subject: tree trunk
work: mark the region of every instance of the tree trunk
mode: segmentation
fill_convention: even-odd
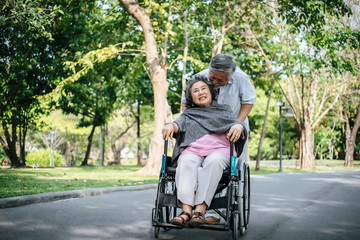
[[[275,76],[273,76],[271,84],[269,91],[269,93],[266,110],[264,119],[264,123],[263,124],[261,136],[258,147],[257,157],[255,171],[259,171],[260,169],[261,150],[265,134],[265,129],[267,121],[268,113],[271,97],[272,92],[275,79]]]
[[[99,152],[100,166],[104,166],[105,158],[104,160],[105,154],[105,128],[104,126],[100,126],[99,143]]]
[[[185,11],[184,14],[184,30],[185,42],[183,56],[183,61],[182,78],[182,89],[181,93],[183,93],[185,91],[186,85],[186,66],[187,62],[188,48],[188,41],[187,24],[187,11]],[[183,112],[184,109],[180,108],[180,112]]]
[[[140,104],[138,101],[137,112],[136,120],[137,122],[137,165],[141,165],[141,144],[140,127]]]
[[[26,158],[25,146],[26,142],[26,135],[27,133],[26,124],[22,127],[21,128],[22,124],[20,124],[19,131],[19,135],[20,153],[20,164],[23,166],[25,166]]]
[[[135,17],[140,24],[143,30],[145,41],[145,49],[146,59],[150,72],[150,77],[152,82],[154,94],[154,126],[152,143],[150,156],[145,167],[143,168],[141,172],[146,173],[151,173],[155,174],[159,172],[161,167],[161,160],[163,141],[161,131],[165,123],[165,114],[166,110],[165,106],[167,93],[169,84],[166,79],[166,66],[161,66],[157,49],[156,40],[150,18],[147,11],[140,7],[137,0],[120,0],[120,2],[129,13]]]
[[[17,135],[16,137],[16,111],[12,111],[13,116],[14,115],[15,113],[15,118],[13,117],[12,118],[12,125],[13,129],[12,130],[12,134],[14,134],[15,132],[15,136],[11,136],[8,127],[6,123],[3,123],[2,126],[5,138],[5,141],[0,135],[0,139],[2,147],[6,154],[9,158],[11,162],[11,166],[18,167],[22,166],[17,154],[16,147]]]
[[[112,141],[111,143],[111,147],[114,158],[114,162],[115,164],[119,165],[121,164],[120,159],[120,151],[117,151],[116,145],[116,141]]]
[[[68,142],[66,141],[65,145],[66,147],[64,156],[65,160],[65,166],[70,166],[68,167],[72,166],[72,161],[71,150],[71,146],[70,142]]]
[[[347,114],[346,109],[344,109],[344,113],[346,121],[346,151],[344,167],[353,167],[354,153],[356,136],[360,126],[360,103],[358,107],[356,119],[352,131],[350,128],[349,120]]]
[[[159,172],[161,167],[161,158],[163,146],[163,142],[161,130],[164,126],[165,120],[165,114],[166,110],[165,107],[166,99],[166,95],[168,88],[168,84],[166,81],[166,71],[159,71],[154,77],[158,76],[158,80],[153,82],[154,90],[154,107],[155,111],[154,120],[154,126],[152,144],[151,149],[150,156],[147,162],[144,170],[145,172],[154,173],[154,174]]]
[[[12,143],[7,125],[5,124],[2,125],[2,126],[6,141],[5,140],[1,138],[1,142],[2,148],[6,154],[9,158],[12,166],[18,167],[21,166],[20,162],[16,153],[16,151],[15,144]]]
[[[88,159],[90,154],[92,142],[93,137],[96,126],[94,125],[93,125],[90,135],[88,137],[88,144],[87,149],[84,160],[82,162],[81,166],[87,166],[88,164]]]
[[[114,138],[111,138],[111,136],[107,134],[110,143],[114,158],[114,162],[119,165],[122,163],[120,162],[121,156],[121,151],[124,147],[126,140],[123,139],[124,135],[126,138],[126,135],[131,128],[136,122],[136,120],[129,125],[127,127],[124,131],[120,132],[118,136]],[[116,144],[117,140],[119,142]]]
[[[72,158],[73,160],[72,153],[72,149],[74,149],[72,145],[69,140],[66,140],[64,144],[63,143],[62,153],[64,154],[65,162],[65,166],[72,166]],[[65,139],[71,139],[68,133],[68,129],[66,127],[65,134]]]
[[[314,153],[313,155],[314,147],[314,132],[312,128],[311,127],[309,122],[305,122],[303,127],[300,130],[300,153],[299,164],[299,168],[304,169],[313,169],[315,165],[314,162]]]
[[[120,162],[121,156],[121,150],[122,150],[124,145],[120,139],[118,143],[116,147],[116,140],[115,140],[111,142],[111,148],[114,156],[114,160],[115,164],[120,165],[121,165],[121,160]]]
[[[19,114],[20,118],[20,123],[18,124],[19,134],[20,153],[20,162],[22,166],[25,166],[26,164],[26,138],[28,127],[28,121],[29,117],[27,113],[28,110],[22,110],[23,114]]]

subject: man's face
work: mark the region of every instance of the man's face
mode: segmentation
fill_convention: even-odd
[[[229,73],[227,72],[221,72],[209,71],[209,78],[215,86],[216,87],[223,86],[227,84],[229,80],[228,77]]]

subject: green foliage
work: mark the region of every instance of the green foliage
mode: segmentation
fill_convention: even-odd
[[[36,0],[32,1],[21,0],[17,1],[7,1],[1,6],[0,29],[0,73],[1,77],[0,86],[0,120],[3,125],[3,129],[6,140],[2,139],[5,144],[2,145],[13,164],[18,166],[24,164],[24,158],[20,163],[15,149],[17,134],[21,135],[20,148],[24,148],[27,130],[31,127],[36,125],[38,116],[43,110],[39,102],[39,97],[50,93],[66,75],[62,62],[74,49],[70,42],[82,31],[76,28],[87,19],[81,19],[80,15],[87,14],[86,10],[93,9],[95,0],[91,1],[73,1],[69,0],[61,1]],[[11,125],[12,131],[7,128]]]
[[[139,117],[141,121],[141,140],[144,150],[149,148],[153,124],[153,90],[145,57],[143,32],[137,21],[122,8],[117,0],[83,1],[66,0],[62,1],[32,0],[7,1],[1,6],[0,27],[0,121],[7,127],[10,138],[0,137],[10,143],[22,133],[31,140],[31,144],[40,144],[35,139],[39,131],[44,134],[53,130],[59,131],[73,154],[73,159],[79,158],[85,151],[86,136],[90,134],[92,124],[100,125],[112,119],[112,114],[119,109],[128,119]],[[181,80],[184,60],[185,30],[184,21],[186,16],[189,45],[186,66],[187,77],[208,67],[215,44],[224,37],[222,52],[232,52],[239,66],[247,73],[256,87],[257,101],[250,115],[251,136],[249,150],[251,158],[256,156],[272,76],[284,86],[285,82],[280,79],[285,76],[294,77],[304,75],[304,87],[309,86],[312,75],[316,76],[323,75],[317,70],[324,69],[332,76],[321,76],[318,96],[322,96],[325,89],[335,82],[335,75],[348,71],[358,74],[359,57],[355,53],[359,48],[360,32],[345,26],[339,18],[350,12],[343,1],[317,0],[278,0],[279,8],[266,1],[229,1],[230,8],[226,17],[226,1],[177,1],[162,0],[158,1],[139,1],[140,5],[148,10],[156,38],[161,64],[166,68],[169,87],[167,99],[174,113],[180,112]],[[261,156],[270,159],[277,155],[278,148],[278,109],[272,99]],[[292,154],[297,148],[298,138],[293,119],[283,119],[284,154]],[[46,111],[45,99],[54,88],[58,90],[51,96],[58,107],[68,114],[64,116],[58,111],[39,119]],[[349,113],[350,125],[354,124],[358,99],[345,97],[342,101]],[[315,135],[316,146],[328,139],[326,128],[319,127]],[[336,126],[337,141],[336,149],[344,150],[344,139],[340,140],[341,126]],[[273,90],[273,99],[281,98],[282,93],[276,84]],[[16,124],[17,133],[12,137],[12,123]],[[120,128],[126,125],[122,122],[114,122]],[[223,36],[223,23],[226,23],[227,31]],[[65,152],[65,144],[58,148]],[[119,132],[111,132],[114,138]],[[359,90],[355,85],[350,90]],[[358,140],[355,149],[360,149]],[[328,88],[333,92],[338,89]],[[325,108],[330,104],[324,103]],[[27,130],[31,135],[26,135]]]
[[[268,98],[265,94],[265,90],[255,87],[256,92],[257,102],[254,106],[249,116],[249,120],[250,128],[251,132],[249,142],[249,155],[251,159],[255,159],[257,155],[258,147],[261,135],[262,127],[264,120],[264,115],[266,108]],[[272,98],[270,102],[270,106],[263,144],[262,143],[261,153],[262,159],[278,159],[277,155],[279,150],[279,109],[276,105],[276,99]],[[294,154],[298,139],[295,122],[294,118],[288,118],[282,117],[283,131],[283,154],[292,155]]]
[[[26,159],[27,165],[31,167],[34,164],[40,164],[41,167],[49,167],[50,165],[50,158],[52,154],[52,151],[48,149],[40,149],[38,150],[32,151],[27,154]],[[54,166],[57,167],[61,166],[62,165],[64,161],[64,157],[57,152],[55,150],[54,155]]]
[[[0,148],[0,166],[10,166],[10,160],[9,160],[7,155],[6,154],[3,149]]]
[[[62,94],[57,107],[63,110],[64,113],[78,115],[82,116],[77,126],[81,127],[96,126],[104,125],[110,116],[117,98],[116,92],[118,88],[119,83],[113,73],[114,69],[113,66],[117,63],[108,60],[105,64],[99,64],[97,68],[92,70],[82,77],[77,81],[73,83],[66,83],[63,88]]]
[[[46,147],[49,145],[44,145],[44,135],[48,136],[51,131],[56,131],[60,133],[60,137],[65,141],[59,146],[55,149],[63,153],[67,151],[71,152],[71,158],[75,165],[80,165],[75,163],[77,158],[81,158],[86,151],[87,141],[87,137],[91,131],[91,127],[81,128],[77,127],[81,117],[70,114],[62,114],[61,110],[56,110],[47,115],[43,115],[39,120],[45,123],[39,128],[29,133],[32,144],[39,146]]]
[[[291,33],[295,33],[299,37],[306,41],[307,48],[313,51],[310,61],[313,69],[327,68],[330,73],[337,75],[349,71],[356,76],[359,68],[355,66],[357,61],[348,56],[339,53],[343,51],[347,51],[351,52],[355,49],[359,49],[360,35],[360,31],[345,26],[340,18],[352,13],[350,9],[343,0],[324,0],[320,1],[314,0],[301,1],[279,0],[280,7],[279,12],[286,20]]]
[[[54,110],[48,115],[44,115],[43,114],[39,121],[43,121],[45,124],[40,128],[38,128],[39,131],[48,132],[55,129],[62,133],[75,134],[75,135],[84,136],[88,135],[90,133],[91,129],[90,127],[86,128],[78,128],[77,125],[80,119],[81,118],[71,114],[63,115],[60,110]]]
[[[350,8],[346,6],[345,2],[341,0],[320,0],[322,1],[314,0],[277,0],[280,5],[279,11],[284,17],[289,24],[295,31],[300,32],[305,28],[309,29],[312,35],[321,35],[323,26],[327,23],[329,15],[339,18],[341,16],[343,16],[351,12]]]

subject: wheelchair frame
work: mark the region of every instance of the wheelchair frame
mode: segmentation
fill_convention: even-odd
[[[250,213],[250,172],[249,165],[233,155],[233,144],[231,141],[230,154],[230,167],[225,170],[218,186],[211,204],[208,210],[214,210],[224,221],[217,224],[200,224],[198,228],[203,229],[223,231],[232,231],[232,238],[235,240],[245,233],[249,223]],[[171,219],[177,216],[177,208],[181,208],[177,200],[175,178],[176,168],[170,166],[171,157],[167,156],[168,141],[165,141],[164,148],[164,153],[162,156],[162,165],[160,173],[159,180],[155,202],[155,206],[152,210],[152,224],[154,228],[155,237],[159,237],[160,227],[166,231],[170,229],[182,229],[182,226],[175,225],[170,223]]]

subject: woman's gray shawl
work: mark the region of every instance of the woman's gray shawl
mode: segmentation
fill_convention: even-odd
[[[179,132],[175,136],[176,140],[176,144],[173,151],[172,159],[172,163],[171,165],[175,167],[177,164],[177,160],[181,153],[188,145],[207,134],[217,133],[219,134],[224,133],[228,130],[235,124],[240,124],[245,128],[243,133],[245,137],[241,137],[235,144],[235,148],[238,156],[240,155],[247,139],[247,132],[244,123],[237,120],[237,117],[233,113],[230,106],[213,102],[211,106],[207,107],[196,107],[188,108],[181,114],[179,118],[174,121],[179,126]]]

